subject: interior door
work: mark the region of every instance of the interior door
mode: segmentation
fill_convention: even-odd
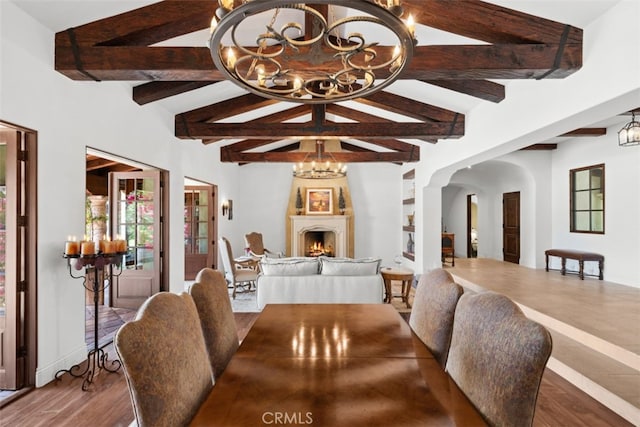
[[[520,252],[520,192],[503,193],[503,257],[504,261],[519,264]]]
[[[184,191],[185,213],[184,243],[185,247],[185,280],[194,280],[198,272],[205,267],[216,268],[215,245],[216,240],[214,223],[215,219],[215,186],[208,185],[204,186],[186,186]]]
[[[120,238],[126,240],[127,248],[122,274],[114,278],[111,289],[112,305],[116,307],[137,309],[148,297],[160,291],[162,239],[161,232],[161,211],[162,207],[160,179],[160,171],[145,171],[141,172],[110,172],[110,206],[111,230],[113,238]]]

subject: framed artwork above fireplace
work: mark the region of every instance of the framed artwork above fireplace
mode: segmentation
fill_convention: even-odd
[[[333,211],[332,188],[314,188],[312,189],[307,189],[306,196],[305,212],[309,215],[333,215]]]

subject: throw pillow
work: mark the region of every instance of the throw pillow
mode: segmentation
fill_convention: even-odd
[[[381,260],[372,258],[355,259],[347,258],[336,258],[320,257],[320,271],[322,275],[339,276],[357,276],[376,275],[379,271]]]
[[[296,257],[294,258],[262,258],[260,262],[261,270],[261,274],[268,276],[299,276],[314,275],[318,274],[319,268],[319,263],[317,258],[310,258]]]

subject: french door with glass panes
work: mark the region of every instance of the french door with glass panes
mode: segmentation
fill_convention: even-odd
[[[185,267],[185,280],[194,280],[198,272],[203,268],[216,268],[215,245],[216,240],[214,223],[215,217],[215,186],[207,185],[205,186],[185,186],[184,193],[184,223]]]
[[[160,291],[162,239],[161,230],[162,207],[160,179],[160,170],[137,172],[110,172],[110,213],[111,235],[112,239],[125,239],[127,248],[127,252],[124,258],[122,275],[113,278],[111,294],[113,307],[137,309],[148,297]]]

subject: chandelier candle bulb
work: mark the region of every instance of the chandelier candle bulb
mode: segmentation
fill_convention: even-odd
[[[227,55],[226,53],[227,59],[227,66],[230,70],[235,68],[236,58],[235,54],[232,48],[230,47],[228,48],[227,49]]]
[[[415,37],[415,21],[412,14],[410,14],[407,19],[406,23],[408,30],[412,37]]]

